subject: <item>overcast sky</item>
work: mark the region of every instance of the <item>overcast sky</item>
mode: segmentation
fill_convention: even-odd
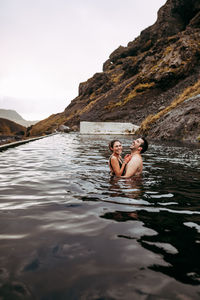
[[[87,80],[97,72],[101,72],[103,64],[112,52],[121,45],[126,47],[128,42],[134,40],[142,30],[156,22],[158,9],[165,4],[167,0],[65,0],[0,0],[0,108],[15,110],[28,120],[37,120],[45,118],[53,113],[62,112],[67,106],[78,94],[79,83]]]

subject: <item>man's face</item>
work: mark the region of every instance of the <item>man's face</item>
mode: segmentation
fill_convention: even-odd
[[[142,138],[137,138],[139,139],[134,140],[131,145],[130,148],[132,150],[138,150],[138,149],[144,142]]]

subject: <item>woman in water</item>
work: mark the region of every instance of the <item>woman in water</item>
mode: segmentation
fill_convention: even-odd
[[[126,155],[124,159],[124,161],[121,156],[122,150],[122,146],[120,141],[118,140],[114,140],[110,142],[109,147],[109,148],[112,152],[112,153],[109,159],[109,165],[111,173],[111,175],[115,175],[119,177],[125,175],[126,169],[126,164],[130,161],[131,157],[130,155]]]

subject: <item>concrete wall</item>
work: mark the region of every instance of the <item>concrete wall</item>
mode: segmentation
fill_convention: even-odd
[[[90,122],[82,121],[84,122],[80,122],[80,133],[83,134],[133,134],[136,132],[135,131],[140,127],[131,123],[127,123],[111,122]]]

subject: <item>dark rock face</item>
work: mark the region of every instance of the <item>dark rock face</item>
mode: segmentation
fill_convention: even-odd
[[[64,111],[65,125],[70,126],[79,125],[79,121],[128,121],[138,125],[150,114],[156,114],[162,106],[167,106],[190,86],[196,84],[200,77],[200,0],[168,0],[164,6],[158,11],[158,18],[155,24],[141,32],[141,35],[131,42],[125,47],[120,46],[112,53],[109,58],[103,65],[103,72],[96,74],[85,82],[80,84],[78,97],[74,99]],[[48,126],[55,128],[55,124],[51,123],[54,118],[50,118]],[[155,126],[159,126],[159,119]],[[191,112],[190,118],[194,117]]]
[[[92,94],[93,92],[96,95],[107,92],[112,86],[110,81],[109,83],[109,76],[105,73],[96,73],[93,77],[86,82],[84,83],[80,83],[79,88],[79,96],[82,95],[82,96],[87,95],[87,96]]]
[[[200,95],[189,99],[183,102],[181,106],[174,109],[162,117],[159,121],[159,126],[156,124],[153,125],[149,131],[149,137],[153,139],[166,140],[180,140],[191,142],[196,142],[198,137],[199,140],[200,138],[200,99]],[[198,134],[199,132],[199,136],[197,136]]]

